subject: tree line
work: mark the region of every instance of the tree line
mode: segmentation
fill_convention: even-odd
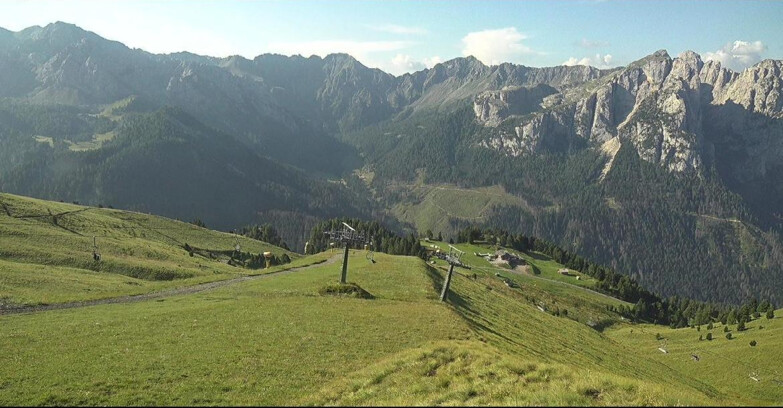
[[[402,255],[417,256],[426,260],[426,250],[422,247],[418,238],[412,233],[405,236],[399,236],[377,221],[367,221],[355,218],[334,218],[320,222],[314,226],[311,232],[309,242],[310,248],[309,253],[319,252],[330,248],[331,241],[337,246],[342,245],[332,240],[325,232],[343,229],[343,222],[349,224],[359,233],[367,237],[368,249],[393,255]]]

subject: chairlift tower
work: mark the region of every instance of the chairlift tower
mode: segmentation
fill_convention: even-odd
[[[457,266],[464,267],[465,265],[461,263],[460,258],[464,255],[464,251],[458,249],[451,245],[449,245],[449,254],[442,257],[450,266],[445,282],[443,286],[441,295],[440,300],[445,302],[447,300],[448,292],[453,273],[454,267]]]
[[[324,234],[329,236],[333,240],[344,243],[344,252],[341,276],[340,281],[341,284],[346,284],[347,272],[349,249],[351,244],[358,245],[367,244],[371,242],[371,239],[366,238],[365,235],[360,233],[343,221],[343,228],[339,230],[324,231]]]

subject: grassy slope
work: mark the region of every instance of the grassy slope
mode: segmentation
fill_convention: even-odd
[[[675,330],[664,327],[651,325],[641,325],[609,331],[609,336],[614,340],[630,346],[635,355],[664,364],[683,374],[701,378],[705,382],[712,384],[738,400],[751,395],[767,404],[779,405],[783,404],[783,358],[780,353],[783,343],[783,310],[777,310],[775,319],[769,320],[763,317],[746,324],[747,330],[736,332],[736,325],[729,325],[733,339],[727,339],[723,326],[719,323],[711,330],[707,330],[705,326]],[[698,340],[700,335],[705,337],[710,331],[713,335],[713,341]],[[665,354],[657,349],[663,345],[669,353]],[[656,341],[656,334],[660,334],[665,339]],[[756,340],[757,345],[753,347],[749,345],[751,340]],[[696,362],[691,355],[697,355],[700,359]],[[760,381],[751,380],[751,375]]]
[[[600,333],[582,323],[589,321],[618,319],[604,307],[620,301],[575,286],[488,267],[481,257],[465,258],[475,267],[469,271],[457,269],[448,306],[437,300],[444,265],[427,266],[420,259],[376,254],[377,263],[370,263],[362,250],[352,253],[348,278],[375,296],[372,300],[318,295],[318,290],[339,279],[340,263],[321,265],[294,273],[222,288],[209,292],[129,304],[106,305],[23,315],[0,316],[0,405],[93,404],[223,404],[236,405],[293,404],[441,404],[576,405],[773,404],[780,401],[775,383],[762,381],[753,392],[745,392],[721,379],[730,365],[710,375],[660,358],[648,332],[637,342],[629,330],[657,330],[669,337],[673,358],[677,336],[697,342],[694,329],[673,330],[620,323],[620,329]],[[782,336],[772,322],[754,350],[744,340],[732,343],[731,359],[747,359],[762,347],[773,347]],[[548,308],[569,308],[568,319],[539,311],[538,304]],[[517,290],[507,287],[494,273],[501,273],[521,284]],[[767,367],[780,367],[780,356],[768,352]],[[460,245],[470,254],[480,246]],[[321,253],[318,260],[337,254]],[[308,263],[310,256],[296,262]]]
[[[473,279],[458,276],[454,281],[453,307],[437,302],[440,274],[416,258],[377,255],[375,265],[368,262],[361,251],[352,254],[349,281],[355,282],[376,297],[372,300],[317,295],[318,289],[339,279],[340,263],[323,265],[289,275],[229,287],[207,293],[125,305],[107,305],[26,315],[3,316],[0,334],[0,402],[4,404],[242,404],[339,403],[378,404],[397,403],[610,404],[623,403],[660,404],[716,402],[702,393],[719,393],[691,379],[677,379],[665,365],[626,355],[622,345],[578,322],[542,313],[492,276]]]
[[[451,221],[456,219],[468,221],[480,221],[493,206],[502,205],[527,207],[527,202],[504,191],[502,187],[496,186],[471,189],[465,189],[447,185],[419,185],[411,191],[413,198],[410,202],[397,204],[391,211],[401,221],[413,224],[419,232],[423,232],[428,229],[445,233],[449,233],[453,228]]]
[[[456,269],[458,273],[468,275],[478,273],[493,280],[493,285],[499,284],[500,280],[494,277],[498,272],[503,278],[515,281],[521,287],[516,293],[524,298],[527,303],[541,307],[548,311],[568,309],[569,317],[583,323],[607,325],[618,324],[621,320],[618,315],[607,310],[607,306],[631,305],[625,302],[590,290],[575,288],[576,284],[589,288],[594,286],[595,280],[591,278],[578,281],[573,277],[563,276],[556,272],[563,267],[544,255],[534,252],[529,254],[516,251],[511,251],[522,256],[534,268],[541,273],[533,276],[496,267],[473,253],[485,253],[492,250],[488,245],[456,244],[457,248],[465,251],[462,261],[473,269],[469,270]],[[421,243],[425,246],[436,245],[443,251],[448,251],[448,244],[433,241]],[[445,271],[448,266],[443,260],[436,260],[435,265]]]
[[[645,405],[704,404],[709,400],[676,390],[668,394],[663,386],[609,374],[576,369],[560,364],[540,363],[505,352],[485,343],[473,341],[452,341],[436,343],[402,352],[332,383],[317,393],[302,400],[306,405],[475,405],[513,405],[557,406],[572,405],[582,406],[597,405]]]
[[[186,242],[193,247],[225,251],[234,248],[236,238],[230,234],[200,228],[188,223],[132,212],[81,206],[35,199],[0,193],[0,303],[13,304],[37,304],[87,300],[144,293],[161,289],[229,278],[245,274],[264,272],[229,266],[223,262],[199,256],[190,257],[183,247]],[[269,250],[279,256],[285,253],[295,259],[295,254],[259,241],[240,238],[241,251],[257,253]],[[102,258],[100,264],[92,260],[93,236],[96,236]]]
[[[146,302],[0,317],[0,404],[231,404],[288,404],[320,388],[325,382],[362,368],[383,357],[433,340],[466,339],[472,332],[450,309],[440,304],[419,259],[377,256],[377,264],[371,264],[360,254],[352,258],[349,280],[358,282],[377,298],[368,300],[317,295],[317,289],[338,280],[340,263],[321,266],[307,271],[195,295],[171,298],[161,302]]]

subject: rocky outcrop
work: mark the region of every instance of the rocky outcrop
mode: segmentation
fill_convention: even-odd
[[[779,164],[783,158],[783,140],[780,121],[783,102],[781,95],[783,61],[766,60],[740,73],[722,68],[718,62],[702,60],[698,54],[688,51],[673,59],[662,50],[631,64],[624,69],[548,98],[556,103],[542,103],[536,111],[527,100],[514,101],[503,91],[487,92],[475,98],[474,109],[477,120],[487,126],[498,126],[505,122],[513,126],[514,132],[509,132],[507,126],[479,144],[515,155],[549,150],[565,150],[581,143],[598,147],[615,138],[620,142],[632,144],[643,159],[660,165],[674,172],[699,171],[706,160],[715,160],[715,149],[741,149],[740,166],[756,176],[765,174],[769,164]],[[513,116],[533,112],[524,118]]]
[[[541,84],[531,88],[525,87],[509,87],[499,91],[488,91],[481,94],[474,99],[474,111],[479,122],[489,126],[496,126],[511,115],[524,115],[541,109],[541,105],[546,97],[557,93],[557,89],[545,84]]]

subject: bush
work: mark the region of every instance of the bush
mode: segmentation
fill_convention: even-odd
[[[701,334],[699,337],[699,341],[702,341],[703,340],[703,336]]]
[[[191,224],[195,225],[202,228],[206,228],[206,225],[201,219],[197,218],[192,221],[191,220]]]
[[[712,330],[714,327],[712,322],[709,322],[707,326],[707,330]]]
[[[755,340],[751,340],[753,341],[750,341],[749,345],[752,347],[754,347],[758,344],[757,343]]]
[[[732,335],[730,332],[726,334],[726,339],[730,340],[732,339]]]
[[[329,285],[320,289],[319,294],[327,296],[342,296],[365,299],[373,299],[374,297],[368,292],[356,284],[354,283],[348,283],[346,284],[339,284]]]
[[[663,339],[663,336],[660,335],[660,333],[656,333],[656,340],[660,340],[659,341]]]
[[[707,333],[706,338],[706,340],[711,341],[713,338],[711,331],[710,333]]]
[[[766,317],[767,319],[771,319],[774,318],[774,311],[771,307],[766,313]]]
[[[723,330],[725,334],[726,333],[730,331],[729,330],[728,325],[726,325]]]

